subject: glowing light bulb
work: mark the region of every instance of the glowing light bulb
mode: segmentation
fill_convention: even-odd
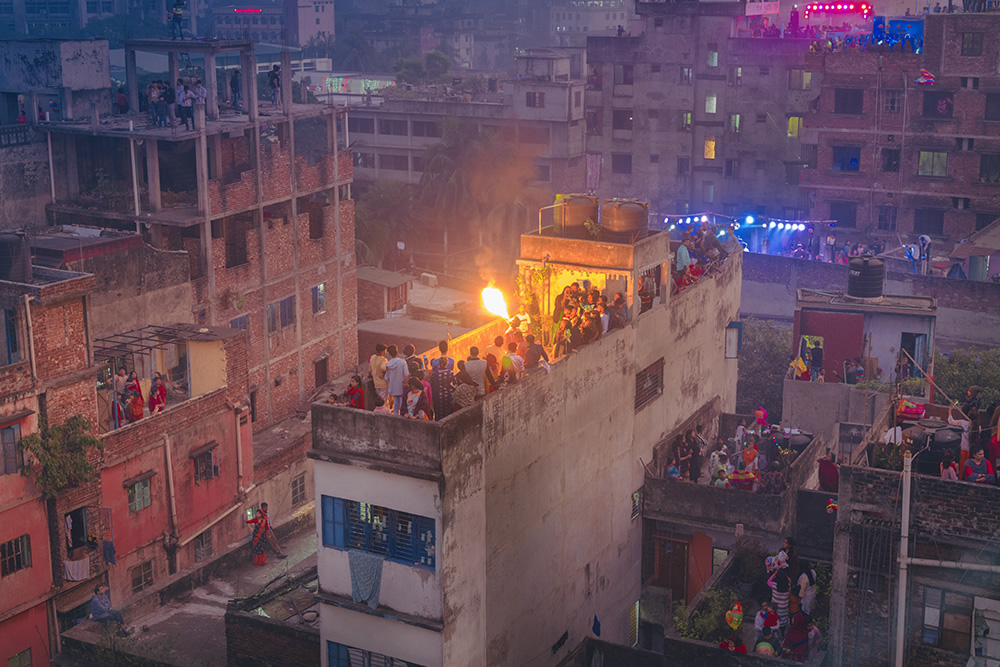
[[[747,225],[751,225],[754,224],[754,217],[749,215],[745,217],[745,221]]]
[[[705,215],[704,214],[701,218],[701,222],[703,222],[703,223],[708,221],[708,217]]]
[[[778,224],[773,221],[771,221],[769,225],[769,228],[773,228],[777,226],[777,225]]]
[[[784,223],[778,223],[777,226],[778,230],[783,230],[785,226]]]

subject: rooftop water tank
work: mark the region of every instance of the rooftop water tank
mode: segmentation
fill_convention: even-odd
[[[860,298],[880,298],[883,294],[884,270],[884,261],[871,256],[863,256],[850,259],[849,265],[847,293],[850,297]]]
[[[0,235],[0,280],[6,280],[21,283],[31,282],[32,278],[30,251],[25,237],[21,234],[6,233]]]
[[[631,243],[648,229],[648,204],[637,200],[625,199],[612,199],[605,201],[602,210],[602,237],[609,241]]]
[[[561,194],[556,196],[556,204],[563,204],[554,210],[554,227],[556,235],[577,238],[585,238],[589,235],[585,225],[586,220],[598,221],[598,198],[585,194]]]

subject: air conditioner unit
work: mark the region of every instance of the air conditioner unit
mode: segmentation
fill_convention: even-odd
[[[421,284],[432,287],[438,287],[438,280],[436,275],[431,273],[423,272],[420,276],[420,280]]]

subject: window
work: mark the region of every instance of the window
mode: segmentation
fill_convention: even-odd
[[[811,83],[812,73],[801,69],[789,69],[789,89],[794,90],[811,90]]]
[[[0,576],[7,576],[22,569],[31,567],[30,536],[27,533],[12,540],[0,544]]]
[[[798,185],[800,181],[800,177],[803,166],[801,163],[785,163],[785,184],[790,185]],[[797,216],[797,214],[789,217],[793,218]]]
[[[151,502],[150,497],[150,482],[151,472],[149,477],[135,482],[127,486],[128,505],[130,513],[135,513],[150,506]]]
[[[442,136],[442,128],[441,123],[428,121],[412,121],[412,136],[439,138]]]
[[[417,172],[423,172],[425,167],[424,157],[420,156],[414,155],[410,157],[411,163],[411,167],[412,171]]]
[[[230,323],[230,328],[243,330],[247,330],[249,325],[249,315],[244,315],[233,319]]]
[[[981,56],[983,53],[983,41],[984,33],[972,32],[963,32],[962,37],[961,56]]]
[[[845,114],[858,115],[863,113],[863,90],[853,89],[835,88],[834,105],[834,113],[839,114]]]
[[[705,99],[705,114],[715,114],[717,109],[717,96],[714,94],[708,94]]]
[[[632,154],[612,153],[612,174],[632,174]]]
[[[86,545],[89,537],[87,521],[87,507],[80,507],[64,514],[64,521],[66,532],[67,546],[71,549],[75,549]]]
[[[375,154],[368,152],[354,152],[354,166],[362,168],[375,168]]]
[[[381,667],[417,667],[416,665],[397,659],[370,651],[356,648],[333,642],[328,640],[328,667],[356,667],[360,666]]]
[[[136,594],[152,586],[153,584],[153,570],[151,561],[147,561],[132,569],[130,573],[132,584],[132,593]]]
[[[734,179],[739,177],[739,168],[740,164],[738,159],[725,159],[724,174],[725,178]]]
[[[898,149],[883,148],[881,151],[881,171],[886,172],[899,172],[901,151]]]
[[[713,160],[716,156],[716,141],[714,136],[709,136],[705,138],[703,148],[703,157],[707,160]]]
[[[306,501],[306,487],[305,474],[302,474],[293,479],[291,485],[291,501],[293,507],[300,505]]]
[[[602,132],[602,117],[600,109],[585,109],[586,134],[591,135],[600,135]]]
[[[1000,218],[1000,213],[978,213],[976,216],[976,220],[975,227],[976,231],[983,229],[999,218]]]
[[[996,121],[1000,121],[1000,93],[987,93],[984,117],[985,120]]]
[[[213,544],[211,528],[208,528],[202,533],[196,536],[193,541],[194,547],[194,556],[195,562],[200,562],[209,559],[213,554]]]
[[[960,77],[961,86],[964,88],[971,88],[977,90],[979,89],[980,80],[979,77]]]
[[[256,389],[249,392],[250,413],[251,423],[257,422],[256,398],[257,394]]]
[[[730,66],[728,72],[728,76],[727,78],[729,86],[738,86],[742,85],[742,67],[736,66]]]
[[[710,181],[704,181],[703,184],[702,198],[704,202],[709,204],[714,202],[714,182]]]
[[[379,154],[378,158],[379,168],[388,170],[401,171],[407,171],[409,167],[409,162],[406,155],[401,155]]]
[[[719,54],[718,51],[719,48],[717,43],[708,43],[708,51],[707,55],[706,62],[709,67],[717,67],[718,65]]]
[[[375,134],[375,120],[372,118],[361,118],[350,116],[348,120],[348,130],[352,133],[356,133]]]
[[[23,456],[23,451],[19,448],[19,443],[21,439],[21,427],[20,423],[15,423],[0,429],[0,443],[2,443],[3,455],[3,465],[2,474],[15,474],[20,472],[24,465]]]
[[[690,159],[686,157],[678,157],[677,162],[676,173],[678,178],[686,178],[690,170]]]
[[[756,122],[759,123],[765,123],[767,120],[767,115],[765,114],[757,114],[756,117]]]
[[[877,229],[884,231],[896,231],[897,212],[897,208],[893,206],[880,206],[878,210]]]
[[[551,182],[551,169],[550,165],[534,165],[535,175],[535,180],[543,182]]]
[[[973,597],[926,587],[924,594],[923,643],[947,649],[964,652],[968,652],[972,637]]]
[[[842,172],[858,172],[860,168],[860,147],[850,146],[833,146],[832,170]]]
[[[651,73],[660,73],[661,71],[661,65],[655,64],[657,65],[651,65],[650,70]]]
[[[680,66],[680,78],[679,83],[682,85],[691,85],[692,81],[692,66]]]
[[[408,124],[406,120],[379,119],[379,133],[383,135],[408,136]]]
[[[802,116],[789,116],[787,122],[787,137],[794,138],[800,137],[803,129],[804,120]]]
[[[366,503],[325,496],[321,497],[323,546],[361,550],[380,555],[410,565],[422,566],[435,569],[435,530],[434,519]]]
[[[657,154],[650,154],[649,158],[650,162],[650,163],[654,164],[659,163],[661,157]]]
[[[830,201],[830,217],[835,220],[837,226],[848,228],[855,228],[857,225],[857,202]]]
[[[681,112],[680,119],[680,129],[683,131],[690,131],[692,126],[692,112]]]
[[[545,104],[545,94],[542,92],[525,92],[525,103],[527,107],[538,108],[544,108]]]
[[[980,181],[985,182],[996,183],[1000,182],[1000,154],[992,153],[985,153],[980,155]]]
[[[613,110],[613,130],[626,130],[631,131],[633,128],[633,115],[632,110]]]
[[[28,648],[12,656],[8,660],[7,667],[32,667],[32,652],[31,648]]]
[[[217,443],[213,441],[206,445],[197,449],[190,455],[194,465],[194,475],[195,483],[200,485],[200,482],[214,479],[220,475],[220,471],[219,460],[217,452]]]
[[[325,283],[314,286],[311,291],[312,293],[312,310],[313,314],[318,314],[326,312],[325,287]]]
[[[250,220],[243,218],[235,217],[227,219],[224,223],[225,249],[226,259],[226,268],[231,268],[248,263],[248,253],[247,234],[252,224]]]
[[[903,92],[891,90],[889,91],[885,91],[883,97],[883,112],[894,114],[902,112],[903,102]]]
[[[728,127],[730,132],[734,134],[739,134],[741,127],[741,114],[737,113],[732,113],[734,114],[729,114],[728,123]]]
[[[614,65],[614,83],[617,85],[632,85],[634,81],[634,66],[630,64],[622,64],[618,65]]]
[[[328,357],[324,357],[315,361],[314,362],[314,385],[317,389],[328,383]]]
[[[291,296],[280,301],[267,304],[268,332],[272,333],[295,323],[295,313],[294,309],[295,297]]]
[[[663,392],[664,359],[661,358],[636,374],[635,412],[638,412],[655,401]]]
[[[944,211],[939,209],[916,209],[914,212],[914,233],[941,236],[943,235],[944,218]]]
[[[960,151],[964,150],[971,151],[974,146],[974,138],[956,138],[956,148]]]
[[[741,351],[742,341],[742,322],[731,321],[725,331],[725,358],[730,359],[738,358]]]
[[[953,115],[954,99],[954,93],[950,92],[937,92],[925,91],[923,95],[923,118],[951,118]]]
[[[918,175],[922,176],[937,177],[947,177],[947,162],[948,154],[945,152],[931,151],[919,151],[918,166]]]

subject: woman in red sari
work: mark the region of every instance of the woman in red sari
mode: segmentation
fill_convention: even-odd
[[[126,386],[126,392],[130,395],[129,404],[129,417],[132,422],[137,421],[143,418],[144,412],[144,404],[142,391],[136,371],[132,371]]]
[[[257,511],[254,519],[246,520],[246,524],[255,524],[252,540],[252,559],[254,564],[260,566],[265,565],[267,561],[265,547],[265,542],[270,542],[271,546],[278,554],[279,559],[288,557],[281,550],[275,538],[269,522],[267,503],[261,503],[260,507]]]
[[[166,399],[167,391],[162,376],[158,373],[154,376],[153,384],[148,401],[150,414],[151,415],[164,411],[166,406]]]

